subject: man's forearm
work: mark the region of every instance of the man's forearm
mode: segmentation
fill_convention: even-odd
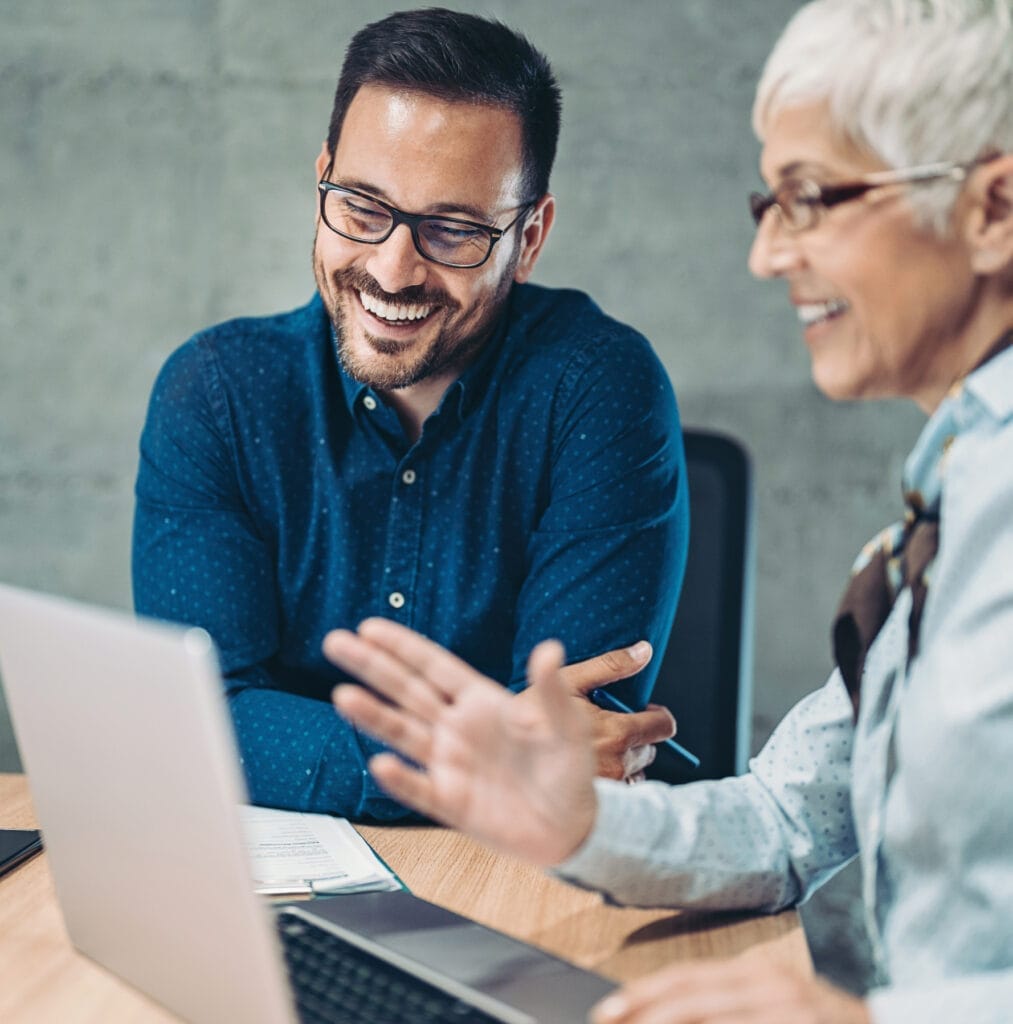
[[[250,799],[253,803],[297,810],[337,814],[355,819],[369,818],[391,820],[406,816],[410,812],[383,794],[366,769],[367,758],[379,747],[334,713],[331,704],[256,685],[242,686],[242,680],[232,679],[229,703]]]

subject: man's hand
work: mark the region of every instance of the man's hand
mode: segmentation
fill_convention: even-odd
[[[656,752],[654,744],[675,735],[675,722],[670,712],[660,705],[649,705],[644,711],[628,714],[601,709],[589,699],[591,691],[634,675],[648,664],[653,654],[651,645],[644,640],[629,647],[619,649],[564,667],[560,674],[569,691],[589,716],[597,776],[636,781],[642,778],[644,769],[653,762]],[[530,689],[518,695],[519,700],[529,699]]]
[[[870,1024],[870,1016],[863,1001],[816,978],[801,976],[780,965],[754,957],[745,956],[725,961],[679,964],[654,973],[625,986],[599,1003],[592,1013],[593,1024]]]
[[[334,692],[335,706],[349,720],[399,751],[418,768],[391,754],[380,754],[369,761],[372,774],[395,799],[503,851],[546,866],[558,863],[574,852],[591,830],[597,810],[593,784],[595,761],[591,745],[589,716],[562,675],[562,645],[552,640],[535,647],[528,664],[529,694],[523,701],[431,641],[387,619],[369,619],[361,624],[357,633],[337,629],[324,639],[324,653],[336,664],[374,689],[384,700],[358,685],[340,685]]]

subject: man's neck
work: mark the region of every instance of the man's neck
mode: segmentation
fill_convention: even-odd
[[[426,377],[417,383],[404,388],[383,390],[377,389],[385,401],[395,410],[407,438],[412,445],[419,439],[426,419],[436,410],[449,387],[470,367],[481,357],[502,320],[502,308],[493,323],[482,333],[473,337],[458,351],[456,360],[447,366],[440,372]]]
[[[405,388],[395,389],[380,392],[385,402],[395,410],[404,431],[411,444],[415,443],[421,435],[424,422],[435,411],[447,390],[458,378],[462,372],[458,367],[443,374],[426,378],[418,383]]]

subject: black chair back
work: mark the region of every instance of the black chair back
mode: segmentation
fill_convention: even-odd
[[[674,624],[651,700],[669,707],[678,721],[678,741],[702,759],[697,771],[662,746],[647,776],[673,782],[740,774],[746,770],[749,753],[752,705],[752,643],[754,575],[752,482],[750,460],[742,444],[724,435],[687,429],[684,434],[690,498],[690,543],[684,582]]]

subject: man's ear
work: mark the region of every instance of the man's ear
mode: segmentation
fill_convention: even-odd
[[[315,162],[316,182],[323,180],[325,172],[332,161],[332,155],[328,148],[326,139],[322,143],[321,150]]]
[[[529,279],[541,252],[554,220],[555,210],[555,199],[550,193],[546,193],[531,212],[524,218],[521,249],[513,279],[518,283],[523,283]]]
[[[320,152],[315,162],[316,182],[323,180],[326,172],[331,164],[333,158],[328,148],[326,138],[322,144]],[[319,224],[320,216],[320,197],[317,189],[313,188],[314,215],[316,224]]]
[[[972,190],[973,209],[967,225],[971,247],[973,271],[982,274],[997,274],[1013,268],[1013,154],[1005,154],[981,165],[977,170]]]

